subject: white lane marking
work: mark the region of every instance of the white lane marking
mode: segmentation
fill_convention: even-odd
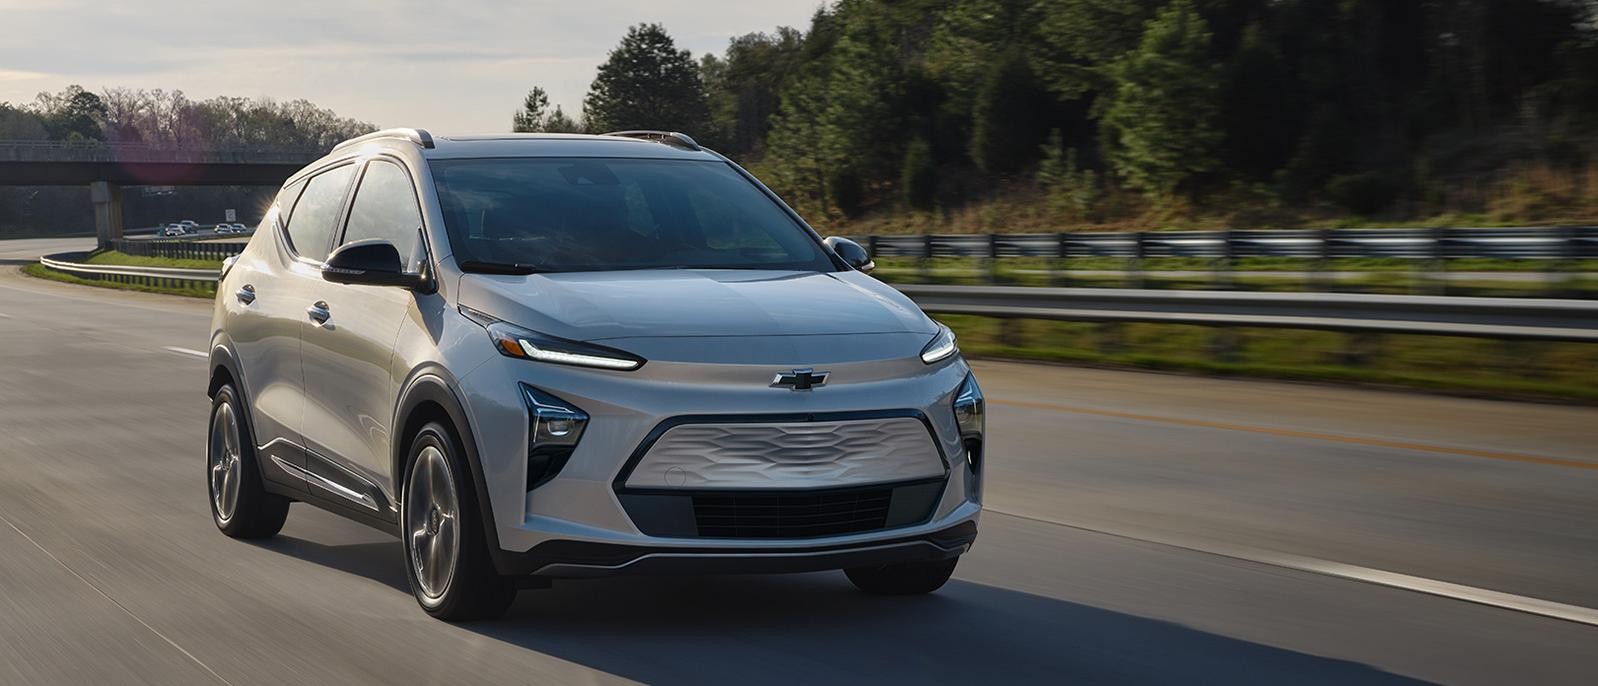
[[[135,614],[120,602],[113,598],[98,586],[67,565],[59,558],[18,527],[8,518],[0,514],[0,520],[37,549],[71,575],[86,585],[129,617],[181,653],[221,683],[231,685],[231,683],[185,648]]]
[[[209,358],[208,354],[202,351],[179,347],[171,346],[163,347],[164,350],[175,353],[180,354],[204,358]]]
[[[8,319],[12,318],[11,315],[1,312],[0,313],[0,319]]]
[[[1598,609],[1584,607],[1409,575],[1286,553],[1226,544],[1207,543],[1202,546],[1167,537],[1145,533],[1133,533],[1096,526],[1076,524],[985,508],[987,512],[1131,540],[1315,574],[1357,581],[1588,625],[1598,626]]]

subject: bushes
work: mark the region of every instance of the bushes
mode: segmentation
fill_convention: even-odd
[[[1339,206],[1357,215],[1370,216],[1390,207],[1396,202],[1402,190],[1401,185],[1386,175],[1374,172],[1364,172],[1334,177],[1326,185],[1325,192],[1328,198]]]
[[[918,210],[929,210],[933,208],[936,198],[937,175],[930,144],[925,139],[917,138],[907,148],[900,179],[902,193],[907,204]]]

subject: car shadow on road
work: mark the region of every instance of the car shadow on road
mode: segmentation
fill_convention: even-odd
[[[403,557],[399,545],[391,539],[379,542],[336,545],[326,545],[309,540],[285,535],[281,535],[268,539],[249,541],[256,546],[318,564],[350,574],[368,578],[379,582],[407,595],[411,593],[405,573]]]
[[[956,579],[935,595],[919,597],[875,597],[856,592],[840,573],[783,576],[626,578],[559,582],[551,589],[523,593],[505,621],[465,624],[478,633],[623,677],[655,684],[751,683],[1243,683],[1405,683],[1410,681],[1355,663],[1309,655],[1220,636],[1170,623]]]
[[[504,620],[462,623],[459,628],[625,678],[655,684],[752,683],[1217,683],[1363,684],[1416,682],[1352,662],[1306,654],[1213,634],[1177,624],[957,579],[933,595],[917,597],[876,597],[857,592],[840,572],[765,576],[652,577],[556,581],[551,589],[523,591]],[[283,535],[256,545],[351,574],[367,577],[409,596],[399,548],[391,540],[333,546]]]

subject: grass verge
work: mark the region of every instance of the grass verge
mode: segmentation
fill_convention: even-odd
[[[219,269],[220,262],[216,260],[138,256],[116,251],[97,251],[83,261],[88,264],[127,266],[142,266],[176,268],[193,269]]]
[[[1100,325],[1085,323],[998,319],[976,316],[938,316],[959,333],[961,350],[972,356],[1108,367],[1395,387],[1478,397],[1598,404],[1598,344],[1546,342],[1512,342],[1452,337],[1399,335],[1352,337],[1341,333],[1274,329],[1234,329],[1228,332],[1200,326],[1153,324]],[[1214,351],[1219,336],[1230,337],[1231,353],[1218,356]]]
[[[82,278],[74,275],[49,269],[40,264],[35,263],[26,265],[22,268],[23,273],[34,277],[74,284],[124,290],[175,295],[209,299],[215,296],[215,286],[159,286],[136,283],[125,283]]]

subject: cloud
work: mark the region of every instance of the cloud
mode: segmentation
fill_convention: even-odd
[[[303,99],[382,126],[417,125],[452,131],[495,131],[508,129],[510,117],[528,88],[541,85],[568,112],[576,113],[595,70],[631,24],[659,21],[694,54],[723,50],[731,37],[784,25],[806,27],[820,0],[726,0],[686,2],[651,0],[517,1],[479,0],[275,0],[271,3],[176,0],[142,0],[137,3],[91,3],[80,0],[0,0],[0,15],[7,16],[7,37],[0,45],[0,101],[31,101],[35,93],[77,83],[92,89],[117,86],[182,90],[195,99],[223,95]]]

